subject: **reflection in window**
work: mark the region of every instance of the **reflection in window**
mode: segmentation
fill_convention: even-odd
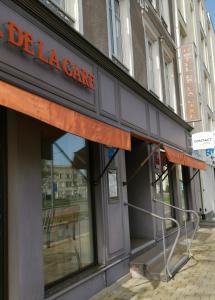
[[[123,58],[122,51],[122,43],[121,26],[120,9],[120,5],[119,0],[110,0],[108,1],[109,7],[109,21],[110,33],[111,51],[112,53],[111,54],[115,56],[118,60],[122,62]]]
[[[178,175],[177,173],[178,177],[177,175],[179,182],[179,188],[180,198],[181,208],[186,210],[187,208],[188,210],[188,207],[186,195],[185,186],[184,181],[183,170],[181,165],[178,165],[177,167],[177,171]],[[187,220],[188,218],[188,214],[186,213],[184,214],[183,212],[183,221]]]
[[[63,278],[68,275],[73,274],[94,263],[91,207],[89,183],[89,151],[87,142],[83,138],[77,137],[71,134],[66,134],[53,141],[44,141],[42,155],[42,185],[43,207],[43,247],[45,271],[45,284],[47,285]]]
[[[162,182],[163,197],[163,201],[167,204],[173,205],[171,204],[173,204],[171,196],[173,195],[171,195],[170,178],[170,174],[169,170],[167,170],[168,167],[166,163],[163,167],[163,172],[165,172],[165,175],[163,175]],[[165,217],[174,218],[174,209],[166,205],[164,205],[164,215]],[[166,220],[165,223],[166,229],[169,229],[173,227],[174,225],[174,223],[170,220]]]

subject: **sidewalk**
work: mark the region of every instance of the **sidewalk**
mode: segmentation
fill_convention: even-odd
[[[215,300],[215,228],[201,228],[198,232],[197,236],[193,243],[192,250],[194,257],[176,274],[175,278],[167,283],[158,281],[150,282],[145,279],[128,279],[122,283],[118,282],[103,291],[90,300],[141,300],[139,299],[148,300],[169,300],[167,299],[176,300],[181,300],[185,299],[190,300]]]

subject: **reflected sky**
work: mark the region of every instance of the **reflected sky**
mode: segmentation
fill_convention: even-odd
[[[75,152],[77,152],[83,148],[85,147],[86,143],[85,139],[82,138],[68,133],[68,134],[63,135],[62,137],[55,141],[55,142],[65,153],[70,159],[71,160],[75,159],[74,158]],[[62,153],[58,148],[58,147],[54,145],[53,148],[53,152],[54,164],[57,165],[63,165],[67,166],[70,165],[70,164],[67,158]]]
[[[206,0],[205,2],[207,11],[208,11],[212,19],[214,27],[215,27],[215,0]]]

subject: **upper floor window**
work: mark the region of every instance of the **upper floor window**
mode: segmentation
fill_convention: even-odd
[[[199,1],[199,15],[201,24],[204,31],[204,32],[206,31],[205,16],[205,12],[202,1]]]
[[[170,18],[169,5],[169,1],[167,0],[161,0],[161,12],[162,18],[164,22],[163,22],[167,30],[170,32]]]
[[[176,96],[175,85],[174,66],[174,61],[170,52],[164,50],[164,68],[165,94],[166,97],[165,98],[166,105],[170,107],[175,111],[176,111]]]
[[[179,11],[185,22],[186,22],[186,9],[185,0],[179,0],[178,2],[177,0],[178,6]]]
[[[110,35],[111,49],[112,55],[114,55],[118,60],[122,62],[123,58],[122,51],[122,37],[121,24],[120,11],[120,7],[119,0],[109,0],[109,17],[110,31]]]
[[[109,53],[110,57],[124,69],[128,72],[128,70],[132,76],[133,72],[133,57],[131,29],[130,18],[130,1],[126,0],[107,0],[107,15],[108,19],[109,39]]]
[[[68,24],[83,34],[82,8],[82,0],[39,0],[43,3],[53,12],[66,22]]]
[[[170,78],[169,69],[169,65],[165,60],[164,67],[165,65],[164,71],[165,75],[165,79],[166,93],[166,99],[168,104],[169,104],[170,98]]]
[[[211,83],[209,79],[206,75],[205,73],[205,93],[206,101],[210,109],[213,111],[212,95],[211,88]]]
[[[146,28],[146,43],[145,41],[146,46],[147,66],[147,71],[148,89],[155,93],[158,97],[159,97],[161,101],[163,97],[162,88],[161,78],[160,63],[160,59],[159,48],[158,37],[155,32],[150,29],[147,24]]]
[[[155,78],[154,63],[155,63],[153,57],[153,46],[152,42],[148,40],[148,75],[149,73],[148,80],[149,87],[153,92],[155,89],[155,81],[154,83]]]

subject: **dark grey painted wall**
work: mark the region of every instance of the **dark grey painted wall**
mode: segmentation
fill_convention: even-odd
[[[162,113],[153,105],[126,86],[108,72],[104,70],[78,51],[64,40],[50,31],[41,24],[29,17],[29,20],[25,18],[2,3],[0,3],[0,7],[1,29],[3,23],[5,24],[10,20],[14,21],[23,30],[28,30],[33,36],[34,41],[40,39],[44,41],[44,53],[47,54],[52,48],[56,49],[60,60],[64,57],[68,57],[73,63],[77,63],[80,67],[84,67],[95,73],[96,91],[90,91],[70,79],[66,78],[61,71],[51,70],[49,66],[43,64],[31,57],[26,55],[17,48],[7,44],[4,39],[0,41],[0,77],[56,102],[113,125],[119,127],[156,137],[185,150],[186,150],[186,138],[184,128],[179,123]],[[177,133],[177,140],[174,130],[176,129]]]
[[[8,112],[8,232],[9,236],[8,245],[9,267],[9,300],[25,300],[30,299],[35,300],[39,300],[43,299],[44,293],[43,268],[43,263],[42,246],[43,242],[42,238],[42,205],[41,182],[41,164],[40,133],[38,129],[38,124],[35,120],[16,113],[13,111]]]
[[[41,133],[41,123],[9,109],[8,114],[8,180],[9,224],[9,284],[10,300],[41,300],[44,296],[44,291],[42,237],[42,217],[41,172],[41,151],[40,147]],[[122,198],[122,180],[125,180],[124,176],[125,170],[124,166],[122,162],[124,158],[123,151],[120,151],[119,155],[116,159],[119,173],[119,185],[120,195],[118,203],[109,203],[107,197],[107,178],[103,176],[100,183],[97,188],[104,187],[104,192],[97,191],[92,200],[96,207],[96,217],[97,239],[98,265],[102,266],[106,265],[106,269],[104,268],[90,276],[73,285],[74,281],[68,287],[56,294],[53,298],[58,299],[69,299],[86,300],[103,288],[113,283],[117,279],[123,276],[129,272],[127,239],[129,238],[126,231],[127,225],[126,226],[127,211],[123,204],[123,199],[126,201],[126,197]],[[100,173],[99,168],[103,170],[103,165],[96,156],[97,161],[93,172],[97,171],[96,178]],[[94,155],[98,154],[98,145],[94,145]],[[110,262],[114,263],[107,267]],[[100,146],[101,150],[104,146]]]

